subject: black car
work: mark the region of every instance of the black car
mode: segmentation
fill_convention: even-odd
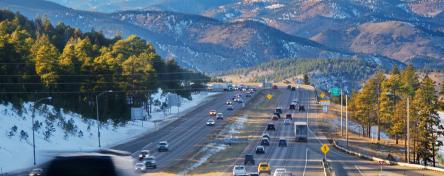
[[[279,113],[279,114],[283,113],[283,111],[281,107],[277,107],[275,110],[275,113]]]
[[[158,152],[165,152],[169,151],[169,146],[167,141],[160,141],[157,146]]]
[[[287,145],[287,141],[284,139],[280,139],[278,145],[280,147],[286,147]]]
[[[46,167],[44,175],[47,176],[77,176],[81,175],[96,176],[101,176],[105,175],[110,176],[132,176],[136,174],[132,170],[127,168],[132,168],[132,160],[130,154],[123,156],[112,154],[102,154],[98,155],[95,153],[84,153],[86,154],[80,153],[82,154],[69,154],[65,156],[58,156],[48,163]]]
[[[269,146],[270,144],[270,142],[268,138],[262,138],[261,143],[262,146]]]
[[[294,91],[297,89],[295,87],[291,87],[291,90]]]
[[[300,105],[299,108],[299,112],[304,112],[305,111],[305,107],[302,105]]]
[[[276,130],[275,125],[273,123],[269,123],[267,126],[267,130],[269,131],[273,130],[274,132]]]
[[[157,165],[154,157],[150,157],[146,158],[143,162],[144,162],[146,168],[151,168],[156,169],[157,167]]]
[[[297,107],[293,104],[291,104],[289,108],[291,110],[295,110],[296,108]]]
[[[246,164],[251,163],[252,165],[256,165],[255,164],[254,156],[251,154],[246,154],[245,157],[244,161],[244,165],[248,165]]]
[[[275,115],[280,119],[281,118],[280,113],[274,112],[273,115]]]
[[[265,153],[265,149],[264,146],[257,146],[256,149],[255,153],[258,154],[264,154]]]
[[[291,85],[287,85],[287,89],[291,89],[293,87]]]

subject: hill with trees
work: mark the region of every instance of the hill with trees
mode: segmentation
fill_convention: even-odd
[[[311,83],[319,88],[326,90],[331,86],[336,86],[351,90],[360,87],[361,83],[376,72],[376,70],[381,69],[385,70],[389,69],[392,65],[400,64],[402,63],[391,63],[383,66],[373,61],[368,61],[361,59],[336,59],[315,58],[311,59],[287,59],[275,60],[259,65],[255,67],[235,70],[219,76],[227,80],[241,80],[247,82],[261,82],[266,80],[274,82],[279,82],[284,80],[291,81],[298,79],[302,79],[302,74],[308,74]]]
[[[53,27],[47,18],[41,17],[31,21],[17,13],[0,10],[0,103],[12,102],[18,109],[24,102],[37,100],[42,97],[53,97],[51,104],[57,108],[79,113],[87,117],[93,117],[95,112],[95,96],[103,91],[113,90],[110,94],[103,97],[99,108],[106,117],[118,121],[124,121],[129,119],[129,111],[130,107],[146,106],[151,94],[157,92],[159,88],[166,92],[172,92],[191,99],[191,92],[200,90],[209,79],[203,74],[180,68],[173,59],[163,60],[156,52],[152,44],[134,35],[125,38],[117,37],[109,39],[100,33],[93,31],[84,33],[77,29],[60,23]]]

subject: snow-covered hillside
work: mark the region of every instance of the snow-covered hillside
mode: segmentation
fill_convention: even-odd
[[[98,148],[97,129],[97,121],[85,118],[78,114],[69,112],[58,111],[49,105],[43,105],[35,110],[36,138],[36,157],[37,163],[48,161],[51,157],[59,152],[80,151],[94,150]],[[0,169],[5,172],[31,167],[33,163],[32,136],[32,132],[31,128],[32,124],[31,118],[33,102],[26,102],[20,110],[15,108],[10,104],[0,104]],[[171,113],[165,114],[161,111],[154,110],[151,119],[144,121],[133,121],[122,124],[115,124],[111,121],[101,124],[101,143],[102,147],[109,147],[126,141],[143,133],[151,132],[157,129],[151,121],[156,120],[163,120],[157,127],[164,125],[171,122],[182,114],[182,112],[202,102],[208,97],[217,93],[202,92],[197,94],[192,94],[192,101],[182,100],[182,105],[178,114],[178,107],[173,107]],[[159,93],[153,96],[153,97],[161,102],[165,101],[165,97]]]

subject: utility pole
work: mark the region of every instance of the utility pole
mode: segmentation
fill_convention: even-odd
[[[101,137],[100,130],[100,126],[99,111],[99,104],[98,100],[100,96],[106,93],[110,93],[114,91],[110,90],[109,90],[104,92],[103,92],[97,95],[96,96],[96,117],[97,123],[98,139],[98,145],[100,149],[101,147],[101,143],[100,140],[101,142],[100,138]]]
[[[341,132],[341,136],[343,136],[343,94],[342,89],[341,87],[340,102],[340,124],[341,122],[340,126]]]
[[[348,96],[347,94],[345,98],[346,106],[346,114],[345,112],[346,120],[346,142],[348,148],[349,137],[348,134]]]
[[[33,149],[33,164],[35,167],[36,163],[36,154],[35,137],[35,125],[34,127],[35,123],[34,121],[35,117],[35,112],[36,106],[35,108],[36,104],[37,104],[42,101],[46,100],[50,100],[53,98],[51,97],[45,97],[47,98],[42,98],[34,102],[32,112],[32,133]]]

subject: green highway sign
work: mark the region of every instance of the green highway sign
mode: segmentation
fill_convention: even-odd
[[[340,96],[340,89],[336,87],[334,87],[329,90],[331,91],[329,91],[332,96]]]

